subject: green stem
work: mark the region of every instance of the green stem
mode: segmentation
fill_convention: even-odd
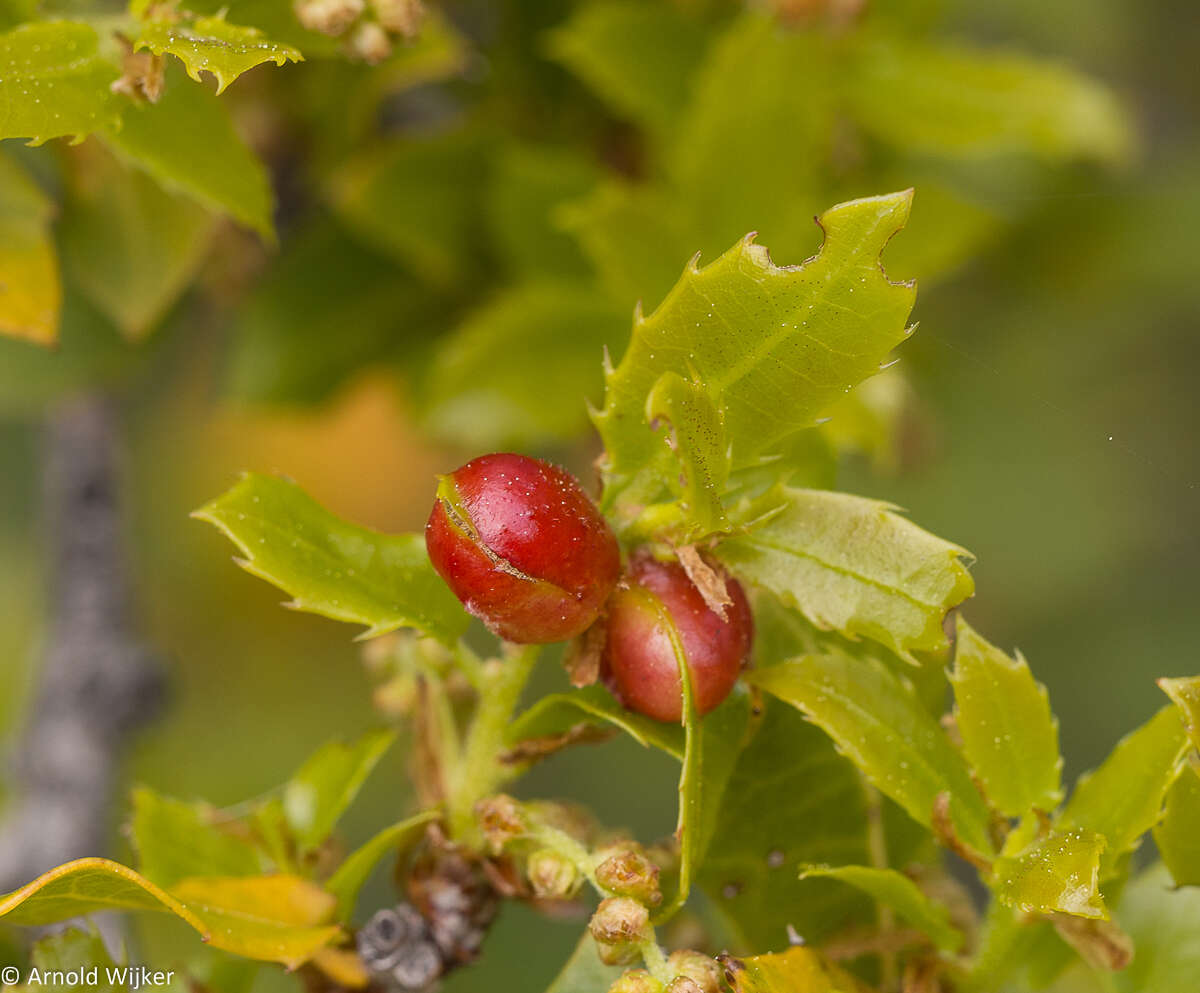
[[[471,724],[462,758],[456,773],[448,804],[448,819],[451,836],[457,839],[480,841],[474,815],[474,807],[479,800],[493,793],[510,773],[498,760],[504,748],[504,736],[540,652],[540,646],[530,645],[517,647],[497,665],[485,672],[478,705]]]
[[[639,947],[648,972],[657,980],[665,985],[673,979],[674,975],[667,962],[667,958],[657,941],[654,930],[651,925],[647,930],[648,932],[641,942]]]
[[[860,779],[866,803],[868,855],[871,865],[878,869],[887,869],[889,865],[886,831],[883,816],[882,796],[876,788],[860,775]],[[898,975],[898,965],[895,951],[880,952],[880,984],[882,989],[890,991],[897,987]],[[880,933],[886,935],[895,930],[896,924],[895,914],[892,908],[881,902],[877,906],[877,926]]]

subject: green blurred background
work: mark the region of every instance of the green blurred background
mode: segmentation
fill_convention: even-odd
[[[978,591],[967,614],[996,644],[1020,648],[1049,689],[1060,723],[1068,777],[1085,769],[1163,702],[1153,678],[1195,672],[1200,636],[1196,564],[1200,559],[1200,402],[1200,139],[1194,74],[1200,19],[1184,1],[949,2],[900,4],[899,16],[921,19],[934,37],[958,37],[1069,63],[1108,84],[1130,110],[1138,137],[1133,160],[1116,167],[988,155],[926,169],[946,173],[995,229],[965,261],[922,283],[916,314],[921,328],[900,355],[918,400],[905,420],[893,469],[853,456],[844,461],[838,487],[895,501],[925,527],[972,550]],[[278,592],[231,566],[228,544],[187,513],[225,488],[245,468],[286,473],[340,515],[385,531],[420,529],[433,494],[434,475],[474,454],[462,445],[440,444],[412,413],[424,380],[410,372],[458,305],[432,310],[351,357],[331,353],[349,372],[312,391],[317,403],[282,403],[230,388],[229,353],[238,320],[185,298],[122,381],[128,530],[141,624],[169,666],[171,698],[164,716],[137,740],[125,778],[224,805],[274,786],[321,741],[358,732],[372,720],[367,682],[347,627],[280,609]],[[18,728],[31,690],[40,645],[47,537],[38,509],[42,403],[7,388],[0,374],[0,731]],[[440,113],[438,101],[507,83],[510,101],[485,104],[497,130],[562,136],[578,126],[544,90],[564,84],[532,39],[570,14],[570,3],[497,7],[463,4],[450,13],[498,49],[444,95],[428,86],[401,107],[406,114]],[[522,784],[529,794],[588,797],[608,821],[626,824],[647,838],[669,831],[675,812],[671,764],[626,742],[559,755]],[[487,973],[464,971],[447,984],[450,990],[539,989],[565,957],[581,922],[530,922],[521,908],[508,911],[489,943]],[[349,840],[359,840],[412,803],[401,750],[395,750],[345,823]],[[141,931],[146,948],[188,954],[190,934],[156,921]],[[595,453],[590,443],[535,446],[582,471]],[[311,330],[312,341],[355,335],[354,315]],[[249,121],[255,95],[303,78],[301,65],[281,84],[246,78]],[[276,174],[284,208],[283,251],[298,232],[286,224],[292,177]],[[242,240],[221,241],[226,266],[236,273]],[[64,354],[77,345],[78,314],[64,326]],[[604,119],[581,88],[564,93]],[[923,196],[918,183],[913,218],[920,224]],[[689,253],[660,263],[677,272]],[[370,896],[387,899],[382,881]]]

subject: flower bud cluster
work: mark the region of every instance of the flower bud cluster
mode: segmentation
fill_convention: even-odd
[[[302,26],[308,30],[336,38],[345,38],[347,55],[370,64],[380,63],[392,55],[395,40],[410,41],[418,35],[425,13],[422,0],[371,0],[369,8],[367,0],[296,0],[294,10]]]
[[[672,977],[664,983],[644,969],[632,969],[627,971],[610,986],[608,993],[721,993],[724,989],[722,968],[716,960],[700,952],[688,950],[680,950],[672,953],[667,959],[666,972]]]

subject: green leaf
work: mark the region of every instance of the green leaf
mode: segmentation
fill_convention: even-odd
[[[637,123],[661,138],[675,130],[691,91],[691,78],[700,62],[707,42],[702,22],[675,5],[606,0],[580,6],[569,21],[549,34],[546,46],[551,56],[579,77],[620,116]]]
[[[261,877],[235,881],[240,885],[213,887],[195,879],[178,898],[126,867],[106,859],[90,858],[69,862],[50,871],[18,890],[0,898],[0,917],[9,923],[39,926],[105,910],[135,910],[169,912],[182,919],[214,947],[248,957],[298,966],[340,934],[338,927],[314,925],[307,915],[327,896],[310,884],[288,877]]]
[[[561,735],[582,723],[618,727],[644,747],[655,747],[682,761],[684,751],[684,735],[682,727],[653,720],[631,711],[619,704],[607,690],[600,686],[592,686],[566,693],[554,694],[542,698],[509,724],[505,733],[505,743],[512,748],[524,741]]]
[[[434,811],[427,811],[385,828],[372,837],[369,841],[351,853],[346,858],[324,884],[324,888],[336,898],[338,907],[338,919],[343,923],[347,923],[353,915],[358,894],[377,864],[386,856],[403,848],[418,835],[425,826],[440,816]]]
[[[923,43],[910,37],[894,38],[875,36],[859,45],[840,79],[850,111],[858,124],[874,136],[897,147],[944,156],[978,156],[1019,153],[1051,160],[1086,158],[1117,162],[1129,157],[1134,142],[1129,120],[1107,88],[1062,66],[1017,55],[984,51],[959,45]]]
[[[1157,681],[1160,687],[1180,709],[1188,736],[1195,747],[1200,748],[1200,676],[1176,678],[1163,678]]]
[[[993,887],[1000,900],[1022,912],[1046,914],[1057,912],[1088,918],[1109,919],[1098,887],[1101,855],[1106,846],[1105,838],[1090,831],[1074,830],[1065,832],[1053,832],[1033,842],[1016,855],[999,857],[993,864]]]
[[[599,993],[609,987],[622,973],[622,967],[604,965],[599,958],[596,944],[589,933],[585,930],[571,956],[561,971],[547,989],[546,993]]]
[[[1053,811],[1062,798],[1057,722],[1051,711],[1046,689],[1034,679],[1022,655],[1011,658],[985,640],[958,615],[954,668],[949,677],[955,693],[956,718],[966,758],[981,779],[986,797],[995,808],[1009,817],[1023,816],[1035,808],[1047,812]]]
[[[879,264],[879,252],[908,216],[911,192],[841,203],[819,218],[827,237],[818,255],[799,267],[775,267],[766,250],[747,237],[705,268],[690,263],[676,287],[650,317],[635,315],[633,338],[619,366],[607,375],[605,405],[595,419],[606,446],[606,501],[611,506],[623,490],[637,484],[628,501],[643,502],[655,498],[673,477],[672,458],[646,418],[646,401],[657,380],[667,371],[703,383],[724,415],[732,469],[752,466],[790,435],[815,423],[818,414],[854,385],[878,371],[879,363],[907,334],[905,323],[914,299],[914,287],[888,282]]]
[[[139,339],[151,332],[191,281],[208,251],[215,219],[191,200],[168,193],[141,171],[124,167],[99,147],[89,144],[77,163],[69,201],[59,232],[64,265],[76,287],[129,338]]]
[[[88,990],[95,990],[99,993],[114,993],[127,989],[126,985],[117,979],[118,973],[110,972],[117,964],[108,951],[102,935],[95,929],[72,928],[43,938],[34,944],[30,954],[30,965],[43,974],[54,972],[70,972],[98,967],[97,983],[86,983]],[[43,984],[30,982],[28,986],[33,987]],[[45,985],[56,986],[52,981]]]
[[[1101,766],[1079,779],[1057,825],[1062,832],[1083,829],[1103,835],[1108,844],[1101,861],[1100,878],[1102,882],[1119,874],[1121,858],[1136,848],[1142,835],[1153,828],[1161,818],[1165,795],[1180,771],[1180,762],[1188,745],[1178,710],[1170,705],[1161,710],[1148,722],[1122,739]]]
[[[269,404],[313,404],[328,399],[336,389],[371,363],[383,361],[420,339],[439,318],[446,305],[389,262],[351,238],[328,218],[319,218],[291,236],[238,308],[229,336],[232,351],[227,368],[226,388],[238,400]]]
[[[50,227],[55,205],[10,157],[0,154],[0,333],[42,344],[51,343],[57,339],[61,296],[59,274]]]
[[[588,285],[569,282],[540,282],[523,284],[492,299],[441,340],[428,374],[425,421],[436,434],[480,450],[537,448],[550,442],[573,440],[588,432],[586,397],[599,398],[602,382],[602,361],[605,347],[625,340],[625,314]]]
[[[225,213],[269,239],[273,239],[273,197],[265,167],[237,135],[225,104],[209,90],[184,79],[181,73],[168,73],[165,92],[157,103],[126,103],[119,130],[105,131],[104,140],[123,157],[143,169],[168,190],[185,194],[208,208]]]
[[[919,823],[930,827],[935,804],[940,794],[950,795],[950,817],[960,839],[979,853],[991,852],[988,809],[975,787],[963,759],[912,690],[881,664],[842,655],[807,656],[749,673],[747,680],[802,711],[809,720],[820,726],[880,791],[894,800]]]
[[[890,505],[840,492],[783,489],[783,510],[748,533],[725,541],[715,550],[718,557],[739,576],[776,594],[820,628],[836,630],[852,638],[865,636],[884,645],[912,662],[914,652],[943,650],[947,642],[942,623],[946,613],[973,593],[973,582],[961,559],[970,555],[964,549],[936,537],[897,515]]]
[[[119,75],[114,65],[99,55],[99,39],[93,26],[65,20],[26,24],[0,35],[0,138],[28,138],[33,145],[61,135],[81,139],[90,133],[111,126],[116,120],[116,101],[108,87]]]
[[[467,614],[430,565],[420,534],[385,535],[342,521],[319,505],[293,482],[250,473],[226,493],[192,515],[213,524],[236,544],[244,556],[238,563],[249,572],[283,589],[293,597],[290,606],[334,619],[368,626],[362,637],[371,637],[408,625],[449,643],[467,629]]]
[[[169,887],[188,876],[253,876],[267,868],[251,839],[245,825],[205,803],[189,802],[165,796],[140,786],[132,792],[131,842],[138,855],[138,867],[141,874],[160,886]]]
[[[142,24],[133,45],[135,51],[145,49],[158,56],[169,54],[179,58],[193,80],[201,82],[201,71],[211,73],[217,81],[217,95],[241,74],[258,65],[269,62],[278,66],[303,60],[301,53],[291,46],[270,41],[258,28],[240,26],[226,22],[222,14],[212,17],[199,17],[188,23],[154,21]]]
[[[1169,879],[1162,866],[1156,865],[1135,879],[1125,893],[1118,909],[1120,922],[1133,940],[1136,950],[1133,960],[1127,968],[1113,975],[1113,988],[1119,993],[1180,993],[1194,987],[1195,976],[1200,976],[1200,941],[1196,924],[1200,917],[1200,890],[1190,888],[1171,890]]]
[[[721,960],[726,969],[726,977],[734,993],[853,993],[869,993],[869,988],[853,976],[825,959],[814,949],[798,946],[779,953],[766,954],[744,959],[722,956]]]
[[[1167,793],[1163,818],[1154,830],[1154,839],[1162,859],[1178,886],[1200,886],[1200,774],[1193,768],[1182,771]]]
[[[963,935],[952,925],[946,908],[930,899],[910,878],[895,870],[858,865],[831,866],[823,865],[806,865],[801,868],[800,879],[828,878],[849,884],[869,895],[878,903],[891,907],[902,918],[931,939],[938,948],[950,952],[958,951],[963,942]]]
[[[15,27],[24,22],[36,20],[38,5],[37,0],[0,0],[0,31]]]
[[[455,283],[475,264],[482,226],[483,150],[478,135],[468,131],[430,137],[395,139],[360,153],[334,175],[329,185],[334,207],[349,230],[425,279],[442,286]]]
[[[321,748],[308,759],[283,788],[282,804],[287,821],[302,851],[314,849],[327,839],[339,819],[351,804],[374,767],[395,741],[396,733],[390,730],[377,730],[368,733],[351,743],[331,742]]]

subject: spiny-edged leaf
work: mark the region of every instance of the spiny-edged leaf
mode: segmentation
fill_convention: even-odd
[[[800,658],[749,673],[747,680],[802,711],[809,720],[821,727],[879,790],[897,802],[918,822],[930,827],[935,804],[940,794],[950,794],[950,817],[960,839],[978,852],[989,852],[992,846],[988,830],[989,814],[964,762],[936,721],[921,704],[913,690],[881,664],[840,654]]]
[[[601,363],[605,347],[621,344],[625,337],[626,312],[588,285],[571,282],[527,282],[492,299],[440,341],[426,383],[426,421],[437,434],[476,449],[526,448],[577,438],[587,430],[586,397],[599,398],[602,385]]]
[[[142,168],[168,190],[186,194],[203,205],[226,214],[271,240],[274,236],[272,216],[273,197],[266,168],[237,135],[225,104],[208,89],[186,80],[181,72],[168,72],[165,92],[157,103],[126,103],[119,128],[104,132],[104,140],[123,157]]]
[[[800,879],[829,878],[848,884],[866,893],[878,903],[891,907],[902,918],[931,939],[936,946],[946,951],[954,952],[962,945],[963,935],[952,925],[946,908],[925,895],[912,879],[893,869],[856,865],[831,866],[823,865],[806,865],[801,868]]]
[[[75,970],[88,970],[97,966],[96,982],[87,982],[87,988],[102,993],[114,993],[127,987],[118,979],[120,973],[112,969],[117,965],[107,948],[102,935],[95,929],[70,928],[57,934],[53,934],[36,941],[30,953],[30,965],[44,975],[53,972],[69,973]],[[31,989],[42,983],[30,983]],[[58,986],[52,982],[47,985]]]
[[[877,36],[862,42],[840,80],[855,122],[874,135],[898,147],[944,155],[974,156],[1018,152],[1053,160],[1080,158],[1120,161],[1129,156],[1134,142],[1129,119],[1107,88],[1060,65],[1011,54],[983,51],[949,43],[923,43],[910,37],[892,38]]]
[[[237,545],[245,558],[238,561],[246,570],[293,595],[291,606],[338,620],[367,625],[366,638],[409,625],[449,643],[466,630],[468,617],[430,564],[420,534],[384,535],[349,523],[328,512],[291,481],[249,472],[229,491],[193,514],[215,525]]]
[[[99,38],[90,24],[66,21],[24,24],[0,35],[0,138],[27,138],[34,145],[59,136],[81,137],[114,124],[117,117],[116,101],[109,87],[118,74],[115,66],[99,54]]]
[[[679,811],[676,830],[679,847],[680,867],[677,893],[659,910],[657,920],[665,919],[686,902],[694,879],[706,856],[716,829],[724,796],[745,739],[751,716],[750,696],[743,687],[737,687],[719,707],[702,718],[696,714],[689,679],[683,680],[686,687],[685,747],[679,784]]]
[[[680,471],[678,483],[671,488],[679,493],[678,512],[685,522],[672,537],[679,544],[691,543],[711,534],[727,530],[730,524],[720,498],[728,479],[728,449],[725,438],[723,412],[703,383],[686,379],[668,370],[656,381],[647,399],[646,415],[651,425],[663,435],[663,442],[677,457]]]
[[[368,149],[349,161],[331,178],[330,189],[335,209],[350,230],[420,276],[439,285],[451,284],[472,268],[478,254],[483,179],[482,166],[486,158],[478,135],[469,130],[431,137],[398,139]]]
[[[1200,748],[1200,676],[1193,677],[1165,678],[1158,680],[1158,685],[1167,694],[1180,710],[1188,736],[1195,747]]]
[[[52,342],[57,338],[61,295],[58,267],[49,225],[54,211],[52,202],[10,157],[0,154],[0,333],[43,344]]]
[[[998,897],[1007,904],[1023,912],[1044,914],[1059,912],[1088,918],[1107,919],[1108,913],[1098,887],[1101,855],[1106,846],[1105,838],[1090,831],[1074,830],[1066,832],[1053,832],[1033,842],[1016,855],[999,857],[993,864],[993,887]]]
[[[288,874],[253,877],[195,877],[182,880],[172,892],[203,920],[208,928],[212,945],[245,957],[281,962],[291,967],[301,964],[340,935],[340,927],[328,924],[336,907],[333,896],[309,881]]]
[[[1167,867],[1177,886],[1200,886],[1200,773],[1193,768],[1183,770],[1167,793],[1163,818],[1155,828],[1153,836],[1163,862]]]
[[[888,282],[878,259],[885,242],[903,226],[911,201],[911,191],[853,201],[831,208],[819,218],[826,237],[819,254],[801,266],[781,268],[748,236],[707,267],[689,264],[677,286],[648,318],[636,314],[632,341],[619,366],[607,375],[605,405],[595,418],[606,447],[606,500],[610,504],[637,479],[636,496],[642,501],[657,495],[673,472],[670,456],[646,420],[646,400],[658,379],[668,370],[703,383],[723,410],[733,469],[749,466],[795,431],[812,426],[818,414],[857,383],[878,371],[880,361],[904,338],[915,291],[912,286]]]
[[[102,148],[89,142],[74,154],[70,196],[59,234],[64,265],[73,281],[92,303],[129,338],[140,339],[154,329],[171,305],[188,286],[206,254],[216,219],[191,199],[169,193],[143,172],[123,166]]]
[[[681,760],[684,753],[684,733],[680,726],[653,720],[630,711],[618,703],[608,691],[597,685],[565,693],[553,694],[542,698],[508,725],[505,734],[505,743],[513,748],[524,741],[561,735],[582,723],[620,728],[641,745],[655,747]]]
[[[1108,843],[1101,864],[1101,882],[1118,874],[1122,857],[1136,848],[1142,835],[1153,828],[1160,820],[1166,793],[1180,771],[1180,762],[1187,747],[1187,741],[1177,708],[1169,704],[1142,726],[1122,739],[1098,768],[1080,778],[1059,820],[1058,827],[1063,831],[1082,829],[1102,834]]]
[[[333,895],[337,901],[339,921],[347,923],[353,914],[358,894],[377,864],[390,853],[395,853],[417,837],[427,824],[438,817],[437,812],[427,811],[390,826],[380,831],[362,846],[350,853],[324,884],[324,889]]]
[[[838,755],[825,733],[806,722],[796,709],[768,698],[761,701],[766,710],[749,745],[741,753],[722,802],[714,835],[696,878],[740,949],[782,947],[788,939],[785,925],[789,923],[810,942],[823,938],[851,919],[867,924],[875,919],[873,905],[850,887],[823,880],[799,881],[799,869],[804,864],[866,862],[869,858],[867,804],[860,775],[846,759]],[[928,835],[887,800],[884,805],[889,854],[897,864],[905,864]]]
[[[229,336],[232,351],[228,361],[226,388],[235,399],[264,404],[313,404],[325,400],[351,376],[373,362],[384,361],[428,333],[430,327],[440,324],[447,304],[381,256],[350,237],[327,217],[321,217],[292,234],[237,310]]]
[[[138,857],[138,868],[142,875],[159,885],[169,888],[181,879],[191,876],[251,876],[262,872],[266,866],[245,825],[208,804],[181,800],[165,796],[145,787],[139,787],[132,792],[131,840]]]
[[[898,515],[889,504],[837,492],[785,488],[782,511],[748,533],[722,542],[715,554],[740,577],[774,593],[820,628],[836,630],[852,638],[867,636],[909,660],[914,652],[943,650],[947,641],[941,624],[947,612],[973,593],[973,581],[962,560],[968,552],[927,532]]]
[[[172,913],[186,922],[214,947],[251,958],[281,962],[292,967],[300,964],[340,934],[338,927],[290,923],[302,908],[295,884],[285,894],[279,883],[264,883],[261,895],[269,892],[278,898],[277,918],[246,912],[249,905],[261,912],[266,906],[264,899],[251,899],[255,892],[244,890],[238,892],[246,899],[237,907],[224,906],[211,891],[193,884],[193,895],[204,899],[193,907],[185,896],[175,897],[125,866],[105,859],[89,858],[70,862],[49,871],[17,891],[0,898],[0,918],[9,923],[39,926],[105,910],[146,910]],[[221,894],[229,896],[230,887],[224,887]],[[283,877],[256,877],[261,881]]]
[[[814,949],[802,947],[791,947],[786,951],[739,959],[728,956],[721,956],[726,978],[734,993],[845,993],[869,993],[869,988],[852,975],[825,959]]]
[[[605,965],[600,960],[596,944],[589,933],[585,930],[578,944],[562,970],[547,989],[545,993],[597,993],[608,988],[622,973],[622,967]]]
[[[1013,659],[981,637],[960,615],[958,619],[954,668],[949,677],[955,693],[956,717],[965,755],[979,777],[990,803],[1008,817],[1024,816],[1034,807],[1047,812],[1054,810],[1062,797],[1060,782],[1062,760],[1059,754],[1057,721],[1051,712],[1046,688],[1035,681],[1024,658],[1018,652]]]
[[[613,111],[662,137],[675,128],[690,94],[691,77],[700,62],[707,40],[700,20],[674,5],[642,3],[637,0],[604,0],[581,6],[567,23],[551,32],[546,40],[550,55],[584,81]]]
[[[1192,887],[1172,889],[1168,875],[1161,865],[1155,865],[1134,880],[1123,895],[1118,911],[1119,922],[1132,938],[1136,951],[1129,967],[1112,975],[1113,987],[1118,993],[1186,993],[1195,988],[1200,969],[1200,890]]]
[[[290,827],[302,850],[315,848],[325,841],[342,815],[349,807],[373,769],[397,737],[391,729],[368,732],[352,743],[334,742],[328,743],[311,756],[284,786],[282,798],[284,812]]]
[[[178,57],[193,80],[201,81],[201,72],[209,72],[216,78],[218,95],[241,74],[258,65],[270,62],[280,67],[290,61],[300,61],[304,58],[297,49],[271,40],[258,29],[228,23],[219,13],[216,17],[199,17],[190,22],[171,23],[159,21],[143,23],[133,45],[134,51],[144,49],[158,56],[169,54]]]

